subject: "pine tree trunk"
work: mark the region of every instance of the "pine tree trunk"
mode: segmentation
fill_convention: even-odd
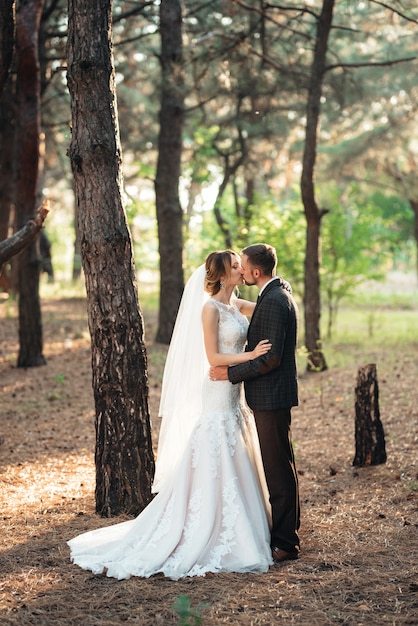
[[[355,434],[356,450],[355,457],[353,461],[353,466],[364,466],[381,464],[386,462],[385,438],[382,424],[380,419],[378,383],[376,365],[370,364],[359,369],[357,378],[355,411],[356,415],[355,422]]]
[[[14,0],[3,0],[0,3],[0,95],[7,81],[10,67],[12,62],[14,43],[14,18],[13,16]]]
[[[158,158],[155,185],[160,259],[160,295],[159,322],[156,340],[162,343],[169,343],[172,333],[184,285],[182,264],[183,246],[183,216],[179,198],[179,181],[181,168],[182,138],[184,115],[184,90],[182,70],[182,17],[180,0],[161,0],[160,9],[161,53],[162,82],[161,93],[160,126],[158,146]]]
[[[9,227],[12,207],[15,195],[13,159],[15,126],[13,122],[15,116],[14,103],[15,95],[12,90],[12,81],[9,80],[0,95],[0,144],[1,148],[0,153],[0,242],[5,240],[9,235]],[[9,291],[10,285],[10,274],[9,269],[5,264],[0,269],[0,290]]]
[[[322,350],[320,326],[321,309],[320,292],[319,261],[320,217],[314,213],[307,215],[306,247],[304,271],[304,282],[305,280],[304,299],[305,344],[308,354],[307,371],[324,371],[327,367],[325,357]]]
[[[16,205],[17,229],[22,228],[35,213],[39,157],[39,140],[41,123],[40,110],[40,77],[38,53],[38,34],[43,5],[43,0],[31,0],[19,5],[16,22],[17,66],[17,97],[18,107],[17,152]],[[18,367],[29,367],[42,365],[46,363],[43,353],[42,323],[39,290],[40,257],[38,237],[22,251],[18,259],[19,329],[19,342]]]
[[[78,212],[76,202],[74,208],[75,237],[74,242],[73,256],[72,275],[72,280],[76,281],[81,278],[82,268],[81,250],[80,241],[80,236],[78,226],[79,221],[78,216]]]
[[[320,262],[319,249],[321,220],[324,213],[318,206],[315,198],[314,173],[316,159],[317,137],[322,89],[326,64],[326,56],[335,0],[323,0],[321,13],[318,18],[315,48],[311,71],[307,107],[307,117],[301,181],[301,192],[307,224],[307,237],[305,259],[304,305],[305,327],[305,343],[308,354],[307,370],[312,371],[324,371],[327,367],[325,357],[322,351],[320,328],[321,305],[320,300],[320,279],[319,270]]]
[[[418,279],[418,200],[409,199],[410,205],[414,213],[414,234],[415,240],[416,260],[416,275]]]
[[[110,46],[111,36],[111,0],[99,0],[87,3],[83,0],[69,0],[68,75],[72,112],[72,139],[69,152],[74,176],[80,241],[87,294],[88,317],[92,346],[93,385],[96,413],[96,511],[103,516],[118,515],[121,511],[137,515],[150,500],[154,465],[148,407],[148,382],[143,320],[138,301],[131,240],[122,199],[121,151],[118,127],[114,69]]]
[[[15,95],[12,90],[12,82],[9,81],[0,96],[0,144],[1,148],[0,153],[0,241],[6,239],[9,234],[10,215],[15,196],[13,159],[15,131],[14,119],[16,114],[14,101]]]

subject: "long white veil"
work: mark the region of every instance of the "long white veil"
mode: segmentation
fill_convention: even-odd
[[[181,457],[194,425],[202,410],[202,389],[204,377],[209,367],[204,346],[201,312],[203,305],[210,296],[204,289],[205,265],[201,265],[191,276],[185,287],[178,312],[166,360],[163,378],[159,414],[162,419],[158,444],[156,468],[152,489],[153,494],[159,491],[166,477],[171,475],[176,464]]]

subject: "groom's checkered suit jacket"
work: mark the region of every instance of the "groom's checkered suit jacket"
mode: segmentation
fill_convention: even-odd
[[[248,329],[246,350],[252,351],[260,340],[267,339],[273,344],[270,352],[262,356],[244,363],[228,367],[228,379],[234,384],[244,380],[246,399],[250,408],[255,411],[261,411],[288,408],[298,405],[298,389],[296,363],[296,351],[298,316],[297,306],[291,294],[284,286],[284,282],[280,278],[269,283],[260,295]]]

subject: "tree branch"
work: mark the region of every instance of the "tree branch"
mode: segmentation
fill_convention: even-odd
[[[299,6],[293,6],[270,4],[264,4],[262,10],[252,6],[241,0],[235,0],[236,4],[249,11],[258,13],[262,14],[271,9],[277,10],[285,12],[292,12],[298,14],[302,14],[306,13],[311,15],[317,19],[319,17],[317,13],[308,7],[303,5]]]
[[[413,23],[418,24],[418,20],[415,19],[407,16],[406,14],[398,10],[392,6],[386,3],[379,0],[371,0],[371,2],[391,11],[404,19]]]
[[[150,1],[144,2],[139,6],[135,5],[130,9],[120,14],[116,14],[112,16],[112,20],[113,24],[115,24],[125,19],[127,19],[133,16],[140,15],[149,7],[153,6],[155,4],[154,0],[148,0]]]
[[[10,237],[0,242],[0,269],[3,264],[23,249],[34,239],[41,229],[49,211],[49,205],[48,201],[44,201],[42,205],[36,210],[36,215],[31,219],[19,230]]]
[[[377,62],[377,61],[350,63],[341,63],[329,65],[324,68],[325,72],[338,68],[352,68],[369,67],[390,66],[395,65],[401,63],[413,61],[417,59],[415,55],[414,57],[409,57],[387,61]]]

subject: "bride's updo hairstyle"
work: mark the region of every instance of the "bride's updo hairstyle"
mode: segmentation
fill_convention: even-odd
[[[231,250],[226,250],[222,251],[216,251],[209,254],[205,262],[206,272],[204,288],[212,296],[216,295],[221,290],[221,278],[229,278],[231,273],[232,261],[232,256],[237,256],[235,252]]]

